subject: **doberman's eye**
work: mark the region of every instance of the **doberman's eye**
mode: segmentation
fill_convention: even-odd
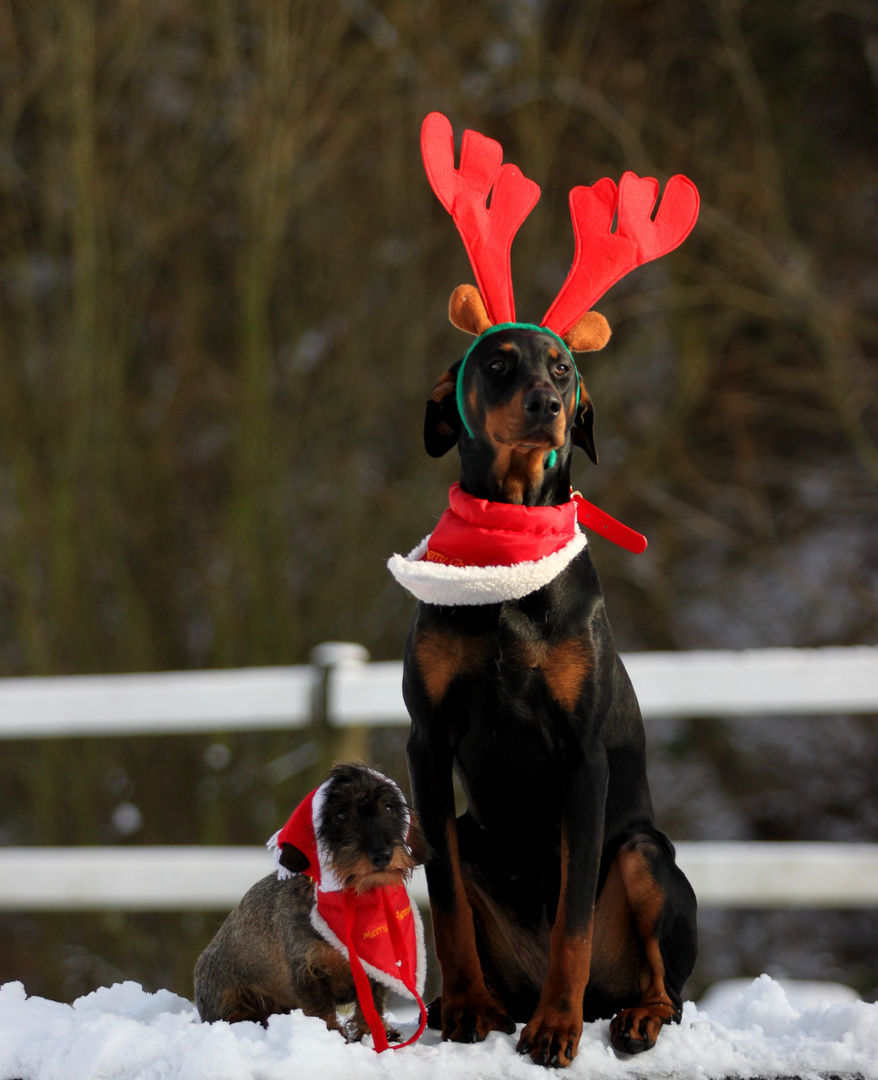
[[[490,369],[496,373],[501,374],[507,370],[507,365],[505,361],[501,359],[495,359],[488,365]]]
[[[564,376],[570,372],[570,367],[567,363],[561,362],[555,366],[553,373],[557,376]]]

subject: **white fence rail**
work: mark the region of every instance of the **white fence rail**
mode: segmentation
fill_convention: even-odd
[[[878,712],[878,648],[865,646],[848,648],[747,650],[738,652],[706,651],[627,654],[622,658],[635,688],[644,719],[699,717],[722,718],[747,716],[852,714]],[[330,683],[329,712],[332,722],[341,726],[378,723],[408,724],[408,717],[401,698],[401,663],[394,662],[341,666]]]
[[[271,871],[271,859],[262,847],[150,847],[8,848],[0,852],[0,910],[15,911],[29,910],[60,911],[105,909],[138,910],[230,910],[253,883]],[[677,845],[678,862],[694,887],[700,907],[795,908],[870,908],[878,905],[878,845],[802,843],[681,843]],[[415,876],[412,891],[419,902],[426,903],[426,883],[422,871]]]
[[[317,648],[312,666],[225,671],[7,680],[0,682],[0,739],[161,734],[306,727],[318,720],[335,728],[408,724],[401,693],[401,663],[365,663],[365,651],[358,646],[331,644]],[[722,652],[630,654],[624,657],[646,720],[665,717],[787,716],[878,713],[878,647],[806,650],[781,649]],[[128,909],[227,909],[271,866],[264,850],[238,847],[0,848],[0,910]],[[790,907],[878,907],[878,844],[687,843],[678,845],[678,860],[692,882],[702,906]],[[424,897],[423,879],[418,880],[417,891]]]
[[[401,662],[365,663],[360,646],[339,645],[317,649],[318,665],[196,672],[10,679],[0,680],[0,739],[182,733],[305,727],[312,721],[314,691],[328,668],[327,719],[332,726],[408,725],[409,719],[401,696]],[[878,646],[844,648],[747,650],[738,652],[639,653],[623,656],[646,720],[664,717],[735,717],[749,715],[817,715],[878,712]]]

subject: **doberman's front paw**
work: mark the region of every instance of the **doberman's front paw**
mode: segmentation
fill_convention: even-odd
[[[522,1031],[517,1048],[519,1054],[528,1054],[536,1064],[553,1067],[568,1067],[577,1053],[582,1031],[582,1016],[565,1009],[540,1007]]]
[[[483,1041],[489,1032],[495,1030],[510,1034],[515,1033],[515,1023],[507,1014],[499,1001],[487,992],[478,995],[458,996],[449,997],[443,992],[441,1006],[442,1030],[442,1039],[456,1042],[471,1043]]]
[[[636,1054],[654,1047],[662,1025],[679,1020],[679,1015],[672,1005],[664,1003],[644,1004],[623,1010],[612,1020],[610,1027],[611,1044],[617,1052],[628,1054]]]

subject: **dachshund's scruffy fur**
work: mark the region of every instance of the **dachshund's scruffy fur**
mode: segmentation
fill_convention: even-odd
[[[300,873],[286,880],[267,875],[248,891],[199,958],[195,970],[195,1002],[203,1021],[256,1021],[267,1026],[268,1016],[300,1009],[307,1015],[321,1017],[328,1027],[358,1042],[369,1029],[359,1005],[348,960],[318,935],[310,922],[315,886],[310,878]],[[375,773],[357,764],[339,764],[331,771],[319,839],[331,853],[333,870],[346,886],[361,893],[377,887],[399,885],[426,856],[425,844],[414,821],[405,832],[405,807],[396,788]],[[295,873],[305,868],[307,858],[296,848],[286,844],[280,862]],[[377,1011],[384,1018],[387,990],[382,984],[369,979]],[[338,1019],[337,1007],[354,1004],[357,1008],[345,1031]],[[400,1036],[385,1024],[389,1041]]]

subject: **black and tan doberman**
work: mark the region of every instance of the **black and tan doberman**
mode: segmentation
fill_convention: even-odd
[[[662,1025],[680,1019],[683,987],[696,956],[695,896],[675,861],[673,846],[655,825],[646,771],[643,723],[634,691],[615,648],[597,575],[586,548],[551,583],[520,599],[480,605],[442,606],[420,602],[405,649],[404,695],[412,720],[408,757],[416,813],[433,854],[427,868],[436,949],[442,973],[441,1001],[434,1002],[432,1018],[449,1040],[480,1041],[492,1030],[514,1033],[516,1021],[525,1023],[517,1048],[541,1065],[568,1065],[576,1054],[584,1022],[610,1017],[612,1046],[629,1054],[653,1047]],[[572,447],[579,446],[595,461],[592,405],[568,351],[553,333],[513,326],[484,332],[468,356],[439,377],[427,404],[425,442],[433,457],[458,447],[463,491],[494,502],[547,506],[569,502]],[[456,817],[452,772],[456,770],[466,795],[467,811]]]

